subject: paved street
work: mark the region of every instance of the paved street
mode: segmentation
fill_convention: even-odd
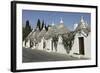
[[[73,57],[63,54],[56,53],[52,52],[47,52],[42,50],[34,49],[27,48],[23,48],[23,62],[39,62],[52,61],[58,61],[71,60],[78,60],[78,58]]]

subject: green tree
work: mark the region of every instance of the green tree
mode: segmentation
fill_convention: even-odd
[[[25,34],[26,36],[25,31],[25,27],[23,25],[22,30],[23,41],[25,38]]]
[[[25,31],[26,29],[28,33],[32,30],[30,25],[29,24],[29,20],[26,21]]]
[[[30,25],[29,24],[29,20],[27,20],[26,23],[25,27],[23,26],[22,28],[23,32],[22,30],[23,36],[23,40],[25,40],[25,39],[32,30]]]
[[[41,22],[39,18],[37,22],[37,27],[35,28],[39,28],[40,31],[41,29]]]
[[[45,25],[43,20],[42,22],[41,31]]]
[[[52,41],[54,44],[55,49],[57,52],[57,48],[58,38],[58,36],[56,35],[52,37],[53,40]]]
[[[62,35],[63,43],[64,46],[67,53],[69,54],[71,49],[74,42],[74,36],[75,36],[74,32],[69,32],[71,33],[68,33],[64,35]]]
[[[47,25],[47,27],[45,23],[45,27],[46,31],[48,31],[49,27],[53,27],[51,25]]]
[[[48,30],[48,25],[47,27],[45,23],[45,28],[47,32]]]

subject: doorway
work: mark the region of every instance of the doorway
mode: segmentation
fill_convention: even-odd
[[[46,44],[47,43],[43,42],[43,49],[45,49],[46,45]]]
[[[51,46],[53,52],[53,41],[51,41]]]
[[[84,55],[84,37],[79,37],[79,54]]]

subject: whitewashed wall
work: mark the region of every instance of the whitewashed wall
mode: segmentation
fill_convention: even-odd
[[[84,46],[85,52],[85,57],[87,58],[91,58],[91,33],[89,33],[88,37],[84,39],[84,40],[85,45],[84,43],[85,48]]]
[[[79,43],[78,39],[79,35],[78,32],[75,36],[74,43],[70,52],[71,56],[72,55],[75,53],[79,53]]]
[[[22,45],[23,43],[23,47],[25,47],[25,41],[23,41]]]
[[[52,45],[51,47],[52,43],[52,38],[51,38],[47,40],[46,41],[46,48],[48,52],[51,52],[52,50]]]
[[[30,41],[29,39],[26,43],[26,47],[29,48],[30,46]]]
[[[60,36],[59,35],[57,47],[57,52],[60,53],[67,54],[63,44],[62,43],[62,37]]]
[[[77,38],[81,37],[84,37],[84,53],[85,53],[83,57],[88,58],[92,57],[91,56],[91,34],[88,35],[88,37],[85,37],[84,35],[77,33],[75,36],[74,43],[72,47],[72,50],[70,52],[71,55],[75,56],[74,52],[75,53],[79,54],[79,39]]]
[[[43,40],[45,39],[41,39],[41,43],[40,41],[38,47],[39,50],[43,50]]]

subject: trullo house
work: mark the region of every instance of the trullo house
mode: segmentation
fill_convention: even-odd
[[[82,58],[80,57],[84,58],[82,57],[86,58],[90,58],[91,54],[91,34],[90,27],[84,19],[85,18],[81,17],[79,22],[76,24],[74,24],[74,27],[73,31],[69,30],[68,27],[66,27],[62,19],[61,20],[59,23],[60,24],[56,24],[52,23],[51,26],[48,27],[48,30],[45,29],[45,25],[44,25],[42,30],[40,32],[39,28],[36,27],[36,28],[32,30],[32,31],[23,42],[23,47],[27,48],[36,49],[43,50],[49,52],[55,52],[65,54],[71,55],[72,56]]]

